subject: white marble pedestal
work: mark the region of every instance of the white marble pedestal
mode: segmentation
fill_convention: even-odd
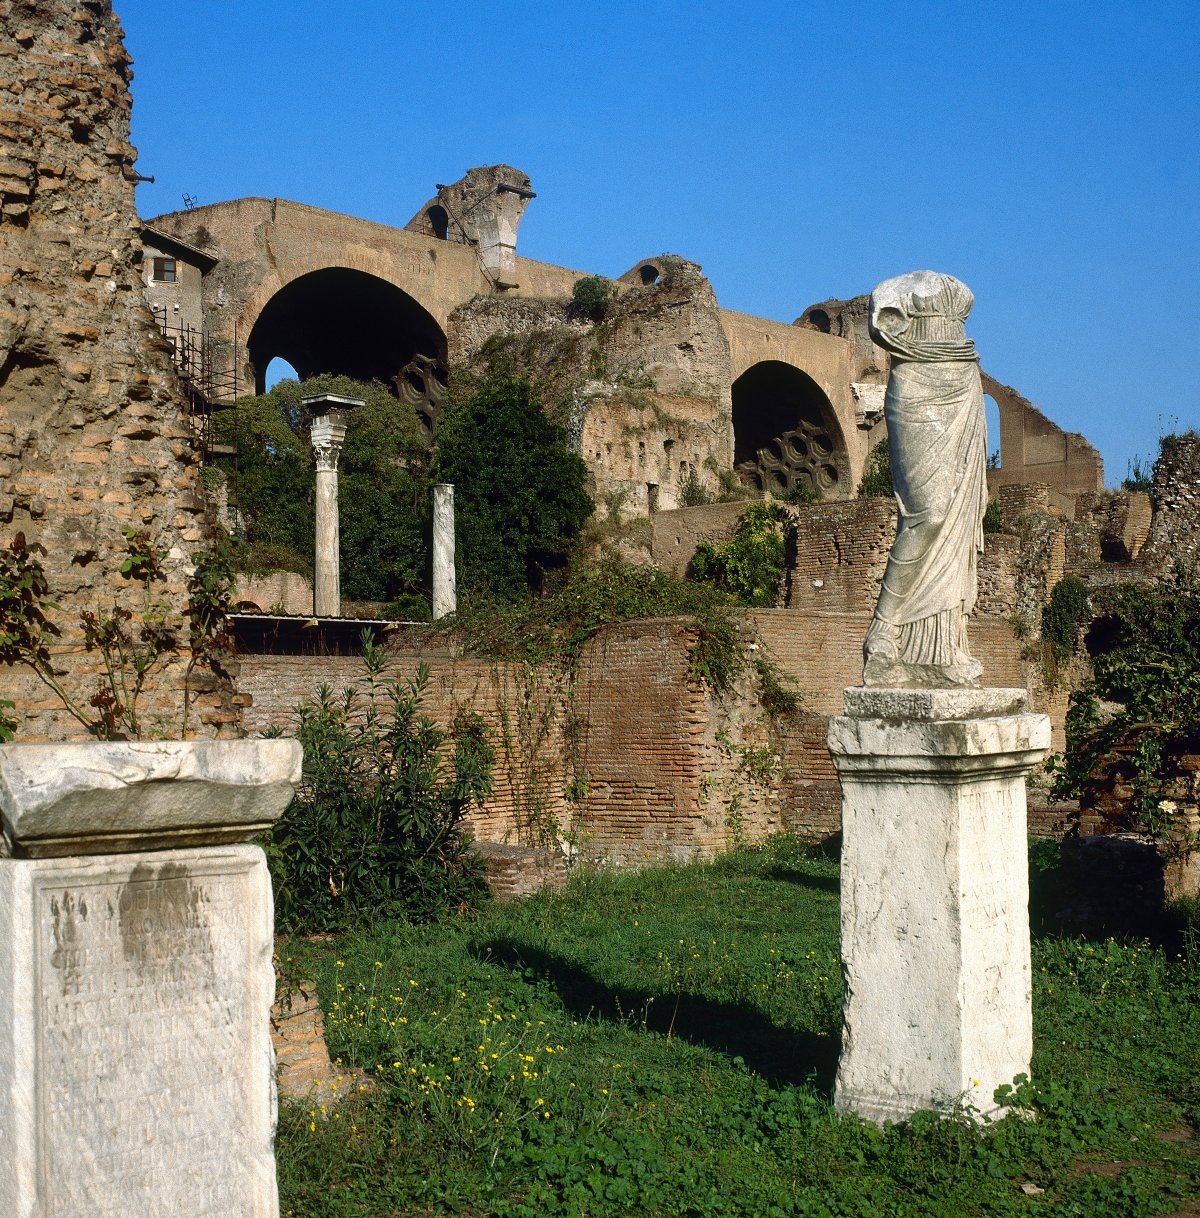
[[[920,1109],[965,1110],[978,1117],[994,1112],[994,1089],[1030,1069],[1032,1044],[1025,775],[1045,757],[1051,739],[1048,717],[1026,713],[1026,691],[994,689],[899,690],[855,688],[846,690],[845,715],[832,719],[827,740],[843,787],[843,825],[841,938],[846,987],[843,1046],[835,1090],[835,1106],[877,1122],[904,1120]]]
[[[276,1218],[278,1207],[273,1150],[275,1098],[269,1019],[274,992],[272,891],[262,850],[238,842],[279,816],[299,778],[301,751],[297,741],[194,742],[0,746],[0,807],[4,835],[0,855],[0,1213],[9,1218]]]

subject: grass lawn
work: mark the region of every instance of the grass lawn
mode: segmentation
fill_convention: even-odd
[[[1024,1094],[1037,1119],[1008,1118],[983,1129],[925,1114],[887,1131],[833,1114],[830,1099],[839,1043],[841,980],[837,955],[838,873],[836,862],[784,839],[709,863],[619,874],[580,871],[565,891],[427,927],[385,922],[335,940],[286,942],[280,952],[292,974],[318,980],[332,1054],[373,1076],[376,1084],[327,1114],[311,1106],[284,1105],[277,1146],[282,1214],[299,1218],[450,1214],[596,1218],[607,1215],[885,1216],[1032,1215],[1200,1215],[1200,949],[1189,935],[1184,946],[1060,936],[1039,924],[1034,939],[1035,1089]],[[1035,882],[1053,884],[1053,862],[1039,849]]]

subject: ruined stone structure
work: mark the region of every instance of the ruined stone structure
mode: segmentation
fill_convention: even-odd
[[[186,373],[201,402],[247,390],[278,354],[304,374],[327,369],[389,379],[434,429],[449,358],[475,361],[492,334],[537,367],[595,476],[598,502],[649,517],[654,561],[681,572],[699,540],[724,541],[743,509],[730,503],[676,510],[689,480],[714,493],[736,466],[757,486],[815,485],[828,502],[795,511],[795,546],[780,608],[748,615],[764,647],[807,695],[802,713],[771,725],[747,702],[723,708],[689,675],[687,623],[636,623],[612,630],[583,661],[573,698],[587,702],[586,758],[573,760],[561,735],[544,771],[552,809],[613,858],[715,850],[735,837],[787,826],[820,835],[837,828],[838,784],[823,743],[836,692],[851,681],[895,524],[889,500],[851,500],[868,450],[883,434],[878,412],[889,365],[870,341],[858,300],[815,306],[791,327],[721,309],[699,267],[671,254],[639,260],[618,280],[619,295],[603,324],[575,315],[568,302],[579,273],[515,256],[515,235],[529,182],[503,166],[442,189],[404,230],[278,200],[242,199],[139,223],[133,214],[126,58],[115,19],[51,0],[3,9],[16,46],[0,48],[6,158],[0,172],[0,525],[44,544],[62,632],[58,659],[77,691],[94,689],[98,658],[83,651],[77,610],[136,604],[137,592],[119,573],[126,527],[147,531],[167,553],[161,596],[181,605],[191,556],[203,545],[203,507],[194,468],[195,436],[176,369]],[[1010,621],[1035,623],[1051,587],[1066,572],[1120,578],[1147,548],[1159,572],[1194,533],[1194,459],[1186,445],[1162,488],[1153,531],[1147,496],[1098,493],[1099,463],[1067,437],[1083,460],[1035,465],[1026,448],[1016,468],[1064,475],[1040,486],[996,483],[1006,531],[989,537],[972,637],[990,684],[1026,685],[1060,731],[1066,693],[1046,688]],[[323,680],[351,679],[353,661],[248,655],[237,693],[213,687],[199,701],[208,728],[236,721],[240,703],[250,732],[276,721]],[[472,699],[485,713],[522,696],[523,674],[450,655],[431,658],[440,681],[430,709],[447,723],[455,705]],[[28,673],[6,668],[0,693],[19,702],[22,739],[73,736],[82,731]],[[480,837],[519,838],[524,777],[502,758],[495,797],[476,819]],[[183,654],[147,691],[146,717],[177,724]],[[778,773],[733,807],[752,748],[783,758]],[[201,369],[183,367],[164,316],[191,334]],[[306,595],[281,576],[259,597],[268,610]],[[580,765],[590,774],[586,793],[570,802],[563,794]]]
[[[328,370],[393,384],[432,430],[444,394],[447,359],[472,359],[487,338],[498,333],[515,341],[546,332],[574,338],[581,349],[600,348],[601,359],[577,383],[575,438],[594,475],[597,501],[619,494],[629,514],[677,506],[679,482],[695,478],[713,494],[734,467],[755,490],[786,492],[806,484],[825,499],[852,497],[878,420],[861,406],[854,344],[841,336],[722,310],[699,268],[672,254],[641,260],[617,280],[620,297],[612,321],[600,327],[570,314],[567,305],[579,272],[516,256],[517,224],[532,193],[527,178],[509,166],[475,169],[430,200],[403,230],[278,199],[239,199],[159,216],[146,227],[147,285],[158,307],[201,316],[207,377],[242,392],[263,388],[270,359],[282,357],[303,377]],[[153,278],[163,259],[172,259],[187,302],[166,301],[165,286]]]
[[[118,23],[106,6],[81,7],[63,0],[0,3],[0,139],[5,144],[0,169],[0,538],[6,544],[18,531],[42,547],[60,634],[53,652],[69,687],[84,703],[95,689],[100,659],[84,652],[79,610],[141,609],[141,590],[119,572],[127,544],[122,528],[145,533],[166,553],[155,593],[182,607],[191,557],[203,545],[204,533],[192,433],[167,346],[154,326],[140,283],[142,249],[133,205],[134,152],[129,142],[129,62]],[[23,739],[76,737],[84,730],[28,670],[0,666],[0,691],[18,704]],[[145,721],[179,726],[184,655],[153,677],[142,701]],[[218,688],[201,697],[202,718],[212,727],[237,718]]]

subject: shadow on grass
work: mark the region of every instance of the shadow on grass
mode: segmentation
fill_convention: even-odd
[[[814,890],[839,895],[841,886],[839,876],[818,876],[792,867],[778,866],[764,872],[764,879],[793,884]]]
[[[1030,850],[1030,923],[1035,938],[1078,937],[1099,941],[1112,937],[1119,940],[1146,940],[1174,955],[1195,955],[1200,946],[1200,902],[1183,901],[1171,906],[1165,903],[1161,866],[1155,847],[1143,842],[1112,837],[1091,839],[1081,847],[1078,843],[1041,840],[1032,842]]]
[[[825,1098],[831,1100],[839,1047],[836,1029],[826,1036],[780,1028],[750,1006],[715,1001],[686,991],[675,1001],[675,995],[609,985],[581,965],[516,940],[499,938],[478,945],[473,951],[478,958],[518,971],[528,980],[552,985],[567,1011],[580,1020],[590,1017],[630,1026],[631,1016],[650,1031],[673,1036],[743,1061],[748,1068],[775,1085],[810,1084]]]

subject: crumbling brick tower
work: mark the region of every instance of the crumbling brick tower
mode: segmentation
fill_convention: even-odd
[[[143,590],[119,571],[128,546],[122,527],[146,532],[166,555],[154,595],[182,607],[193,554],[204,546],[203,516],[190,427],[164,342],[155,328],[139,286],[140,241],[137,237],[132,166],[136,154],[129,142],[131,62],[109,2],[62,0],[0,0],[0,544],[7,545],[18,532],[45,547],[44,564],[58,609],[52,617],[61,630],[53,655],[65,685],[86,702],[98,681],[99,659],[84,649],[79,612],[141,607]],[[85,730],[27,668],[0,665],[0,695],[16,702],[19,740],[79,738]],[[164,734],[179,734],[185,655],[176,656],[149,684],[141,702],[143,721]],[[208,732],[231,720],[227,691],[211,681],[196,703],[192,727]]]

